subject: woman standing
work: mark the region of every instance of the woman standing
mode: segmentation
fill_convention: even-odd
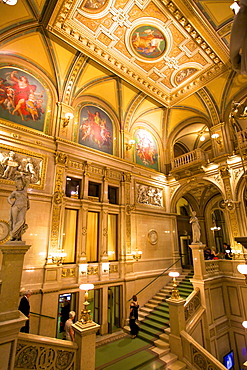
[[[138,312],[139,306],[136,295],[133,295],[131,305],[130,303],[130,308],[129,323],[131,334],[133,340],[137,335],[139,330],[139,326],[136,324],[136,320],[138,320]]]

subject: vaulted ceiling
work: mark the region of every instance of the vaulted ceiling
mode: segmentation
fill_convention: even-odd
[[[0,11],[3,15],[0,20],[0,31],[1,49],[0,62],[2,66],[9,62],[12,65],[21,65],[29,71],[31,65],[36,78],[41,72],[53,86],[57,100],[69,105],[75,104],[79,96],[84,94],[91,99],[101,99],[116,112],[116,116],[128,123],[140,121],[150,125],[159,135],[164,146],[177,142],[190,150],[208,144],[197,140],[202,132],[206,133],[206,143],[210,138],[208,128],[227,120],[232,100],[241,98],[246,95],[247,77],[239,75],[232,71],[229,59],[229,43],[233,14],[230,8],[231,0],[63,0],[19,0],[15,7],[0,3]]]

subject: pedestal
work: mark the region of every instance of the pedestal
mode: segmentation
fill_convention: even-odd
[[[193,262],[194,274],[193,278],[199,280],[203,280],[206,273],[204,257],[204,253],[205,245],[203,244],[198,243],[196,244],[192,244],[188,246],[192,249]]]
[[[93,322],[91,323],[84,324],[78,321],[72,325],[75,333],[75,342],[78,346],[77,360],[77,364],[76,369],[79,370],[95,370],[95,355],[96,333],[101,326]]]
[[[2,261],[2,265],[0,275],[1,286],[0,295],[0,322],[2,321],[14,319],[19,317],[19,311],[17,310],[19,302],[19,296],[23,266],[24,257],[30,246],[26,246],[25,242],[19,241],[13,241],[0,245],[0,249],[3,255]]]
[[[0,359],[0,369],[4,369],[13,370],[14,368],[15,355],[18,335],[20,328],[24,325],[27,318],[18,310],[19,296],[23,266],[23,262],[25,254],[30,247],[31,246],[26,246],[25,242],[19,241],[13,241],[0,245],[0,249],[3,255],[2,260],[2,264],[0,276]]]
[[[169,298],[171,299],[167,299],[168,307],[169,305],[170,327],[171,332],[170,330],[169,341],[172,354],[173,353],[177,355],[180,360],[184,359],[183,358],[183,351],[181,338],[180,333],[183,330],[185,330],[185,318],[184,305],[186,301],[183,299],[175,299]]]

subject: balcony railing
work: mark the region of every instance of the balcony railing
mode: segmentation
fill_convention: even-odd
[[[237,136],[238,144],[241,149],[247,148],[247,129],[237,132]]]
[[[199,148],[192,151],[182,155],[173,159],[172,165],[172,169],[176,169],[190,165],[197,164],[202,162],[206,162],[206,155],[204,151]]]

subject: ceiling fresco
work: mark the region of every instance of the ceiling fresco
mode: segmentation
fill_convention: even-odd
[[[90,57],[140,89],[166,106],[172,106],[189,94],[191,94],[226,71],[229,67],[228,44],[230,30],[233,14],[230,8],[231,1],[218,1],[216,13],[215,1],[198,1],[140,0],[136,1],[130,0],[96,0],[70,1],[58,1],[48,25],[50,31]]]

